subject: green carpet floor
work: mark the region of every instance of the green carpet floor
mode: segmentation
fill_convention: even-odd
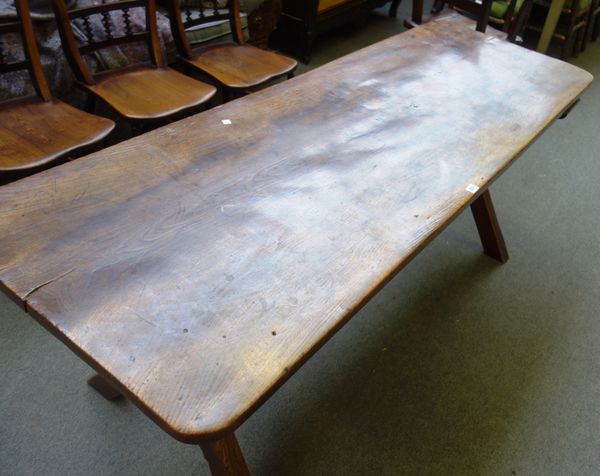
[[[254,475],[507,475],[600,475],[600,120],[600,79],[592,85],[568,119],[556,123],[491,188],[511,257],[503,267],[483,255],[470,213],[463,214],[422,253],[238,430],[238,437]],[[91,372],[78,358],[3,295],[0,299],[0,475],[144,475],[209,475],[199,448],[174,441],[127,401],[108,403],[84,383]],[[360,30],[343,30],[320,38],[314,54],[312,67],[402,30],[402,21],[389,19],[380,11]],[[573,62],[600,77],[600,41]]]

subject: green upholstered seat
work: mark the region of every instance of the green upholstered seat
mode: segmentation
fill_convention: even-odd
[[[510,3],[509,1],[501,0],[496,0],[492,2],[492,4],[490,13],[490,17],[496,19],[504,19],[507,13]],[[516,0],[516,4],[514,14],[516,15],[519,11],[524,1],[525,0]]]

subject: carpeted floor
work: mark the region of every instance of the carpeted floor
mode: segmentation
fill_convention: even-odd
[[[470,213],[466,213],[447,229],[288,382],[237,433],[254,475],[545,475],[600,475],[600,191],[600,80],[586,92],[581,103],[566,120],[555,123],[491,189],[512,259],[502,267],[483,255]],[[0,475],[158,475],[201,475],[210,474],[199,449],[172,440],[129,402],[108,403],[84,383],[91,372],[79,359],[3,295],[0,299]],[[389,19],[380,11],[361,29],[340,31],[321,38],[315,51],[312,67],[402,30],[402,21]],[[573,62],[600,77],[600,41]]]

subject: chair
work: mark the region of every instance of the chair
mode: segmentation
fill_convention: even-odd
[[[432,9],[432,14],[439,14],[444,8],[446,4],[457,10],[473,16],[476,21],[476,30],[480,32],[485,32],[489,21],[492,4],[492,0],[483,0],[480,2],[473,0],[435,0]]]
[[[0,182],[7,182],[56,163],[67,156],[101,140],[113,130],[115,124],[110,120],[81,111],[63,102],[53,98],[43,71],[36,43],[27,0],[14,0],[19,20],[8,23],[0,23],[0,34],[19,34],[24,59],[9,62],[0,42],[0,75],[26,70],[36,94],[29,96],[22,96],[0,102]]]
[[[513,22],[523,6],[524,0],[493,0],[491,8],[489,22],[493,25],[497,26],[500,30],[507,32]]]
[[[241,25],[239,0],[179,0],[168,0],[171,28],[178,52],[184,64],[206,74],[216,81],[224,88],[227,95],[248,91],[284,76],[292,77],[297,66],[297,62],[290,58],[249,45],[245,44]],[[202,25],[223,20],[229,20],[235,43],[215,44],[192,48],[186,33]]]
[[[596,41],[600,33],[600,22],[598,16],[600,13],[600,0],[592,0],[590,8],[589,15],[586,28],[586,39],[583,46],[585,49],[585,45],[590,41]]]
[[[577,57],[579,52],[584,50],[588,36],[588,22],[592,8],[592,0],[566,0],[561,14],[561,18],[553,37],[562,42],[560,58],[565,60],[570,56]],[[552,0],[536,0],[536,4],[549,8]],[[541,31],[541,28],[534,26],[529,26],[530,30]]]
[[[484,33],[488,24],[492,23],[501,25],[501,30],[507,33],[507,41],[515,43],[517,37],[524,29],[533,5],[533,0],[484,0],[480,1],[468,0],[435,0],[432,10],[432,14],[439,14],[447,3],[456,10],[474,18],[476,22],[476,30]]]
[[[209,101],[217,91],[214,87],[196,80],[165,66],[157,32],[156,9],[155,0],[128,0],[89,6],[68,10],[63,0],[52,0],[65,54],[79,84],[88,94],[89,107],[93,108],[95,99],[98,98],[110,106],[125,119],[146,124],[189,111]],[[97,74],[92,73],[84,57],[105,49],[140,42],[145,43],[148,51],[149,61],[130,65],[124,68],[109,69]],[[142,9],[145,15],[145,28],[135,32],[132,16],[132,9]],[[75,37],[72,21],[76,22],[85,37],[83,41],[78,42]],[[96,19],[95,25],[101,27],[94,29],[91,22],[95,15]],[[116,30],[116,24],[124,26],[122,32]]]
[[[507,40],[515,43],[517,35],[522,35],[524,30],[533,6],[533,0],[493,0],[490,11],[489,24],[502,31],[508,34]]]

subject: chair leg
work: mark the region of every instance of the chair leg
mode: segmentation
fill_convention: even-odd
[[[389,16],[393,18],[397,18],[397,14],[399,6],[400,6],[401,0],[392,0],[390,7],[389,14]]]
[[[208,463],[213,476],[251,476],[242,453],[233,431],[221,439],[206,442],[199,444]]]
[[[584,51],[587,44],[591,39],[594,21],[594,12],[596,8],[597,4],[597,0],[592,2],[589,10],[585,30],[585,38],[583,47],[582,51]]]
[[[431,10],[430,14],[437,14],[441,12],[444,8],[445,4],[445,0],[434,0]]]
[[[90,93],[87,94],[86,102],[84,107],[85,111],[93,114],[95,112],[96,104],[96,96]]]
[[[295,71],[292,71],[287,74],[287,79],[292,79],[294,77],[295,73]]]
[[[508,30],[507,41],[514,43],[516,40],[517,36],[521,35],[522,36],[530,15],[533,4],[533,0],[525,0],[522,5],[514,21],[512,21]]]
[[[586,22],[584,26],[580,28],[580,31],[578,35],[579,41],[579,46],[578,48],[580,52],[584,52],[586,48],[587,44],[587,19],[586,17]]]
[[[568,22],[568,26],[566,38],[561,51],[561,60],[567,60],[571,54],[576,58],[578,53],[577,48],[577,44],[579,29],[575,29],[579,15],[579,0],[574,0]]]
[[[302,44],[301,56],[301,60],[306,64],[310,64],[311,55],[316,36],[315,32],[311,30],[305,33]]]
[[[561,60],[567,60],[573,51],[574,33],[570,27],[562,47],[560,57]]]
[[[598,15],[599,11],[594,13],[594,18],[592,22],[592,33],[591,37],[592,41],[596,41],[597,40],[599,35],[600,35],[600,19]]]

